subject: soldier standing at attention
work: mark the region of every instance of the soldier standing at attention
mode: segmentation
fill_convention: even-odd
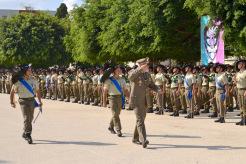
[[[160,66],[157,66],[157,73],[155,77],[155,84],[158,88],[159,87],[164,93],[166,84],[164,73],[164,67],[162,65],[158,65]],[[164,97],[163,99],[164,94],[158,93],[157,96],[157,106],[159,110],[156,114],[158,114],[163,115],[164,113]]]
[[[52,70],[51,77],[51,81],[52,95],[52,100],[57,100],[57,75],[58,77],[56,70]]]
[[[42,106],[41,96],[38,83],[36,80],[31,77],[32,75],[32,71],[30,65],[26,65],[21,68],[21,74],[20,76],[16,76],[12,78],[13,86],[11,90],[10,97],[10,102],[12,107],[15,108],[16,106],[14,98],[15,93],[17,93],[19,97],[19,102],[23,116],[24,120],[24,132],[22,136],[29,144],[32,144],[32,139],[31,135],[32,131],[32,122],[34,113],[35,103],[35,98],[34,100],[35,95],[36,95],[40,104],[38,105]]]
[[[64,101],[64,84],[65,80],[62,70],[61,71],[60,69],[59,74],[57,78],[58,80],[58,90],[60,101]]]
[[[238,95],[238,99],[240,110],[242,113],[242,118],[240,122],[236,123],[236,125],[242,125],[242,126],[246,125],[246,93],[246,62],[245,60],[241,60],[236,63],[236,66],[239,71],[238,73],[237,71],[235,78],[236,85],[238,92],[237,90]]]
[[[112,117],[110,121],[110,124],[108,130],[113,134],[116,134],[117,132],[118,137],[121,137],[122,136],[121,129],[122,129],[119,115],[125,102],[124,101],[124,95],[128,95],[128,93],[126,87],[126,81],[120,76],[122,73],[120,66],[115,66],[117,67],[112,68],[113,76],[109,77],[104,83],[104,96],[105,98],[108,93],[109,97],[109,102],[111,109],[112,113]],[[107,105],[106,101],[104,100],[103,106],[106,107]],[[116,133],[115,133],[114,128],[116,129]]]
[[[226,75],[224,71],[225,71],[225,66],[221,64],[217,64],[216,69],[217,75],[215,76],[216,88],[216,94],[215,94],[217,106],[219,110],[220,114],[220,115],[219,119],[214,122],[225,123],[225,115],[226,111],[225,102],[226,96],[228,96],[228,81]]]
[[[214,65],[210,65],[210,72],[208,76],[209,84],[209,89],[208,94],[209,92],[209,97],[213,112],[210,116],[209,114],[209,117],[214,118],[216,118],[218,115],[218,110],[215,97],[216,90],[216,86],[215,77],[216,76],[215,67]]]
[[[145,121],[146,113],[146,107],[147,109],[146,102],[146,88],[150,88],[157,92],[161,92],[157,86],[154,83],[149,73],[149,67],[148,62],[149,64],[149,60],[148,58],[144,58],[137,61],[139,65],[139,67],[134,70],[131,71],[129,75],[129,79],[131,82],[130,107],[133,108],[136,116],[136,125],[135,127],[134,134],[132,142],[138,144],[142,144],[143,148],[146,148],[149,143],[149,142],[146,138],[146,131],[144,121]]]
[[[171,116],[178,117],[179,115],[179,111],[181,107],[180,100],[180,89],[181,77],[179,73],[180,69],[179,67],[174,67],[172,70],[173,74],[171,78],[171,98],[173,109],[173,114],[169,115]]]
[[[185,95],[186,101],[189,108],[188,113],[188,115],[184,118],[192,119],[194,116],[194,97],[196,89],[195,90],[196,80],[193,74],[192,73],[192,66],[189,65],[185,67],[185,70],[186,74],[184,79]]]

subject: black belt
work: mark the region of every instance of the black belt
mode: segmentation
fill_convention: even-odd
[[[35,97],[31,97],[29,98],[20,98],[18,99],[27,100],[33,100],[34,98]]]

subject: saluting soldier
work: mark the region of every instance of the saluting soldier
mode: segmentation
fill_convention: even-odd
[[[217,73],[215,77],[216,87],[216,94],[215,94],[217,106],[219,110],[219,118],[218,120],[214,120],[216,121],[214,122],[225,123],[226,106],[225,101],[227,95],[228,97],[228,80],[226,76],[224,70],[225,72],[225,66],[222,64],[217,64],[216,67],[216,71]]]
[[[120,118],[119,116],[123,106],[124,106],[124,96],[129,94],[128,93],[126,87],[126,81],[120,76],[122,73],[120,66],[114,66],[116,67],[112,68],[113,76],[110,76],[104,83],[104,97],[106,97],[106,95],[109,95],[109,102],[111,109],[112,114],[112,118],[111,118],[108,130],[113,134],[116,134],[117,132],[118,137],[121,137],[122,135],[122,131],[121,133],[122,128]],[[105,108],[107,105],[106,99],[105,99],[103,105]],[[116,129],[116,133],[114,129],[114,127]]]
[[[134,132],[133,141],[133,143],[142,144],[143,148],[146,148],[149,143],[149,142],[146,138],[146,134],[145,123],[144,123],[146,115],[146,88],[150,88],[157,92],[159,91],[158,87],[155,85],[149,73],[149,67],[148,62],[149,64],[148,58],[144,58],[137,61],[139,65],[138,69],[132,70],[129,74],[129,79],[131,82],[130,107],[133,108],[136,115],[136,124]]]
[[[237,89],[239,106],[240,110],[242,114],[241,117],[241,121],[235,124],[238,125],[246,125],[246,61],[244,60],[240,60],[236,63],[236,67],[238,71],[235,76],[235,80]]]
[[[32,122],[34,113],[35,103],[35,98],[34,100],[35,95],[36,95],[39,101],[41,107],[42,105],[41,96],[38,83],[35,79],[31,77],[32,75],[32,71],[30,65],[26,65],[21,68],[21,75],[19,76],[15,76],[12,78],[13,86],[11,90],[10,97],[10,102],[12,107],[14,108],[16,107],[15,100],[15,96],[14,98],[15,93],[17,93],[19,97],[19,102],[24,120],[24,131],[22,137],[30,144],[32,144],[32,136],[31,138],[32,130]],[[26,88],[31,88],[32,92],[29,90]],[[22,82],[24,81],[25,83]],[[29,87],[26,86],[28,85]]]

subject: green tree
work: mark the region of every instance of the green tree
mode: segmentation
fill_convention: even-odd
[[[246,1],[244,0],[222,0],[224,1],[218,0],[186,0],[185,4],[185,8],[186,7],[194,11],[195,11],[198,16],[207,15],[211,16],[213,20],[214,19],[219,19],[223,21],[225,32],[224,31],[225,37],[225,46],[226,54],[235,55],[242,55],[246,56]]]
[[[65,3],[61,3],[59,7],[59,9],[58,7],[55,15],[55,16],[59,18],[66,18],[66,17],[68,14],[67,7]]]
[[[20,14],[14,17],[2,20],[0,23],[0,59],[2,64],[14,65],[17,64],[32,63],[37,66],[48,66],[54,64],[63,64],[69,62],[70,58],[65,49],[63,42],[66,31],[64,27],[59,20],[55,17],[51,16],[47,14],[39,13],[32,14],[28,13],[29,14]]]

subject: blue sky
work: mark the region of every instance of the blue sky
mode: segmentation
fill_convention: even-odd
[[[25,5],[26,6],[30,6],[34,8],[34,9],[41,10],[55,10],[59,7],[60,3],[65,2],[68,7],[69,11],[70,10],[73,8],[74,4],[78,4],[78,5],[82,4],[83,0],[0,0],[0,9],[23,9]]]

